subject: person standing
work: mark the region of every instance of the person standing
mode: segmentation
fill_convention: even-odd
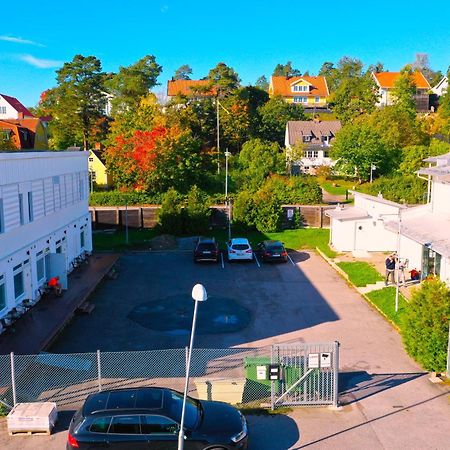
[[[385,285],[387,286],[389,282],[389,278],[393,279],[392,280],[392,283],[395,284],[395,271],[396,261],[395,254],[390,254],[386,260],[385,261],[386,272]]]

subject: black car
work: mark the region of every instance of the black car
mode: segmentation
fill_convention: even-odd
[[[286,263],[288,259],[288,255],[282,242],[273,240],[267,240],[258,244],[257,249],[257,254],[263,262],[277,262],[277,261]]]
[[[194,253],[194,262],[207,261],[218,262],[220,257],[220,251],[216,242],[214,238],[204,238],[200,237],[198,241],[195,248]]]
[[[104,391],[89,395],[81,409],[76,412],[69,427],[67,450],[77,449],[144,450],[176,450],[178,446],[178,438],[183,399],[183,394],[170,389],[150,387],[151,388],[134,388]],[[222,402],[198,400],[188,397],[185,412],[185,450],[216,450],[247,449],[247,425],[244,416],[232,406]]]

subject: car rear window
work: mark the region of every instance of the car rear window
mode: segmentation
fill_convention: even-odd
[[[269,246],[268,249],[269,250],[276,253],[282,253],[284,250],[282,246]]]
[[[197,250],[202,251],[214,251],[216,248],[214,243],[200,243],[197,248]]]
[[[246,244],[234,244],[233,246],[232,244],[232,249],[237,250],[245,250],[249,249],[249,246]]]
[[[101,410],[105,409],[109,394],[108,392],[101,392],[103,393],[96,394],[89,397],[86,401],[84,405],[83,410],[84,415],[88,415],[95,411]]]

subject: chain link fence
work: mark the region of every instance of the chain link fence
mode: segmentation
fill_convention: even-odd
[[[169,387],[182,392],[184,388],[187,353],[187,348],[176,349],[124,352],[107,352],[64,354],[43,353],[36,355],[0,355],[0,401],[10,406],[20,402],[47,401],[55,402],[59,409],[77,409],[89,394],[101,390],[143,386],[154,386]],[[189,389],[189,395],[196,398],[224,401],[235,404],[262,405],[270,402],[270,384],[257,381],[256,365],[270,361],[270,347],[259,348],[194,349],[192,354]]]

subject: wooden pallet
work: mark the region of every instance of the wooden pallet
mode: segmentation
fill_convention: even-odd
[[[51,435],[51,430],[46,430],[9,430],[8,432],[9,436],[16,436],[35,435],[44,435],[48,436]]]

